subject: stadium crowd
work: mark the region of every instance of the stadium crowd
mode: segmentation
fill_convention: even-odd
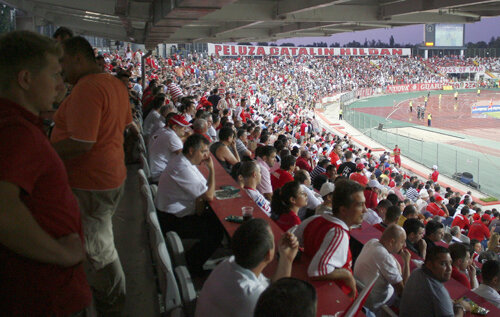
[[[111,217],[122,194],[125,175],[125,158],[134,161],[133,137],[144,135],[153,182],[159,183],[155,203],[162,232],[175,231],[182,238],[197,240],[185,254],[190,274],[206,279],[197,302],[195,316],[315,316],[315,291],[309,283],[290,278],[293,262],[299,250],[310,260],[307,273],[312,280],[333,280],[349,298],[356,298],[358,281],[367,284],[377,273],[381,274],[364,305],[366,314],[381,314],[382,305],[391,306],[403,316],[461,316],[472,307],[464,300],[453,301],[442,283],[453,278],[500,308],[500,264],[498,257],[498,211],[478,208],[468,194],[462,195],[439,185],[437,165],[428,180],[409,175],[401,167],[400,149],[376,155],[370,149],[356,147],[349,136],[337,136],[323,129],[315,116],[314,105],[323,95],[360,88],[377,88],[388,84],[443,80],[415,57],[373,60],[358,57],[318,59],[309,56],[253,59],[234,59],[194,54],[185,59],[175,55],[168,59],[148,58],[145,73],[140,74],[140,53],[127,49],[124,55],[97,56],[87,40],[69,34],[60,47],[51,40],[29,32],[14,32],[0,37],[0,55],[10,57],[0,63],[5,80],[2,89],[0,130],[5,141],[0,147],[0,197],[10,208],[23,214],[20,222],[14,212],[0,219],[1,259],[0,276],[10,276],[0,289],[0,310],[9,315],[83,315],[90,304],[91,289],[99,315],[119,315],[124,301],[125,278],[113,241]],[[220,163],[269,219],[253,219],[241,224],[231,239],[232,254],[209,273],[202,266],[220,246],[225,230],[207,203],[215,199],[216,165]],[[366,222],[384,233],[364,245],[355,263],[349,246],[350,230]],[[64,95],[60,68],[73,89],[57,109],[49,142],[39,127],[38,114],[51,109],[57,95]],[[273,259],[275,251],[280,255],[274,275],[268,279],[262,272]],[[273,220],[284,232],[276,246],[269,224]],[[410,274],[410,257],[414,255],[425,261]],[[206,178],[197,168],[204,164],[208,172]],[[482,284],[478,284],[477,269],[481,265]],[[143,75],[148,86],[143,90],[139,82]],[[393,255],[402,256],[402,266]],[[37,287],[27,290],[34,280]],[[33,166],[41,157],[47,160]]]

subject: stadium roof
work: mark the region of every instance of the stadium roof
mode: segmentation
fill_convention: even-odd
[[[332,1],[312,0],[121,0],[1,0],[6,3],[38,18],[38,24],[45,20],[59,26],[66,26],[80,33],[145,44],[149,48],[161,43],[206,42],[234,42],[273,41],[284,38],[318,36],[328,36],[335,33],[427,23],[465,23],[478,21],[483,16],[500,16],[500,1],[496,0],[340,0]]]

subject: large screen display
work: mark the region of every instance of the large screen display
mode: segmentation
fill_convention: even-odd
[[[435,24],[435,46],[459,47],[463,46],[464,36],[464,24]]]

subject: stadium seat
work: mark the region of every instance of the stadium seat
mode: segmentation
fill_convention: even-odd
[[[190,317],[194,316],[195,308],[196,304],[197,296],[190,274],[188,270],[185,266],[179,266],[175,268],[175,273],[177,280],[186,316]]]
[[[141,152],[139,156],[140,162],[141,163],[141,167],[143,170],[148,180],[151,178],[151,173],[147,158],[146,158],[145,154]]]
[[[379,272],[376,272],[374,278],[363,288],[362,292],[360,292],[356,299],[353,301],[346,311],[341,314],[341,316],[346,317],[352,317],[356,316],[361,309],[370,293],[372,290],[375,283],[379,276]]]
[[[143,169],[139,169],[138,171],[138,175],[140,184],[140,186],[147,185],[149,184],[148,179]]]
[[[158,188],[158,185],[154,184],[151,184],[150,187],[153,199],[153,201],[156,197],[157,192]]]
[[[383,316],[395,317],[399,317],[398,316],[388,305],[385,304],[381,306],[381,310],[383,311]]]
[[[146,155],[147,155],[147,150],[146,143],[145,143],[143,135],[140,133],[138,134],[139,144],[139,150]]]
[[[184,248],[180,238],[176,232],[172,231],[166,233],[165,238],[167,246],[175,267],[181,266],[185,266],[187,265],[185,255]]]
[[[164,306],[164,310],[168,315],[173,310],[182,307],[182,301],[180,295],[178,286],[173,272],[170,258],[166,247],[164,242],[160,242],[157,246],[156,250],[158,258],[156,269],[157,275],[159,281],[162,298],[162,303]]]
[[[141,193],[143,200],[144,204],[143,206],[143,210],[145,217],[146,220],[148,220],[149,214],[154,212],[156,217],[156,207],[155,207],[153,198],[151,190],[149,186],[150,185],[142,185],[141,188]]]

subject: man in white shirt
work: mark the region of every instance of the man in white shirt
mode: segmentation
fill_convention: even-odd
[[[213,316],[236,317],[252,317],[257,302],[260,295],[269,285],[271,281],[261,273],[265,267],[274,259],[275,251],[274,237],[267,220],[260,218],[255,218],[244,223],[237,229],[232,238],[232,248],[234,256],[218,265],[207,279],[201,291],[197,301],[195,317]],[[292,263],[298,250],[297,238],[293,234],[286,232],[281,238],[277,247],[279,255],[278,265],[274,275],[271,280],[276,281],[283,277],[291,276]]]
[[[276,149],[272,146],[261,146],[256,149],[255,155],[257,163],[259,164],[261,173],[261,182],[258,184],[257,189],[268,201],[271,201],[273,192],[271,183],[270,172],[271,167],[273,167],[276,161]]]
[[[173,157],[181,152],[183,147],[183,141],[188,135],[186,128],[192,125],[182,116],[183,115],[175,115],[169,116],[168,127],[159,130],[151,136],[149,144],[149,163],[153,182],[157,182],[161,174],[166,168],[168,163]]]
[[[213,200],[215,189],[215,178],[213,164],[208,147],[209,141],[203,136],[196,133],[187,138],[181,153],[172,159],[166,169],[161,175],[158,186],[158,191],[155,201],[155,205],[158,210],[158,217],[163,234],[169,231],[176,231],[181,238],[192,239],[198,239],[198,241],[191,249],[186,252],[186,258],[188,266],[193,275],[203,275],[203,265],[218,247],[222,239],[223,228],[214,213],[205,209],[205,203]],[[209,171],[208,180],[201,174],[197,167],[201,162],[205,164]]]
[[[472,291],[485,299],[500,309],[500,296],[498,292],[500,291],[500,262],[496,260],[488,260],[483,264],[482,269],[482,281],[481,285],[477,288]]]
[[[267,216],[271,216],[271,208],[270,204],[262,194],[256,190],[257,185],[261,182],[261,171],[260,167],[258,163],[254,161],[243,161],[238,170],[238,177],[242,177],[245,191],[254,201]]]
[[[380,201],[374,211],[368,207],[367,211],[364,216],[364,221],[371,225],[377,224],[382,222],[384,221],[387,210],[392,204],[389,200],[385,199]]]
[[[408,279],[410,274],[410,255],[409,251],[405,249],[406,233],[400,226],[392,223],[384,232],[379,240],[373,239],[366,243],[356,261],[354,268],[354,276],[359,280],[366,285],[372,280],[378,271],[379,277],[375,283],[371,292],[365,304],[365,306],[376,314],[383,304],[391,305],[395,303],[396,296],[401,297],[404,285]],[[404,262],[403,270],[392,254],[400,254]]]

